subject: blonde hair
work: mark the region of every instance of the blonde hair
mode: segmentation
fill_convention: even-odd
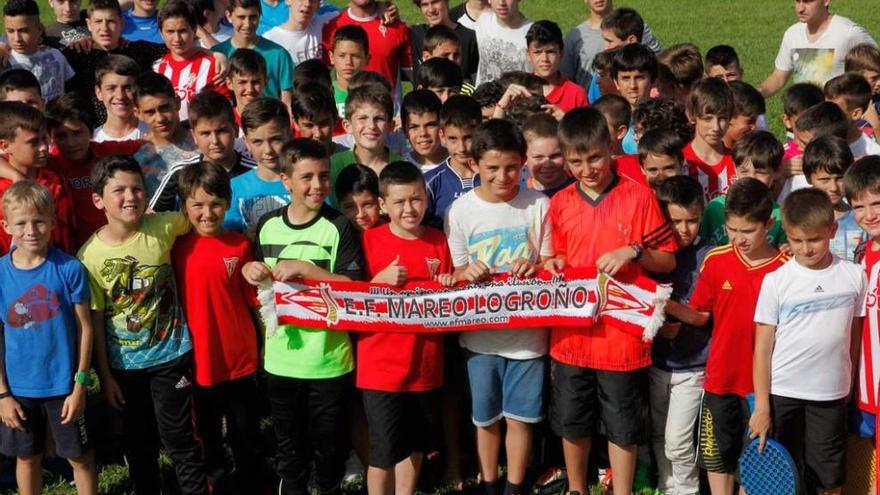
[[[51,217],[55,216],[54,200],[52,195],[46,187],[31,180],[23,180],[13,184],[3,195],[2,202],[4,217],[8,218],[11,211],[18,208],[31,208],[42,214]]]

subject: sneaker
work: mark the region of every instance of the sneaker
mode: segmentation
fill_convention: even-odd
[[[539,476],[534,485],[534,493],[541,495],[547,495],[560,493],[567,483],[567,470],[563,467],[552,467]]]

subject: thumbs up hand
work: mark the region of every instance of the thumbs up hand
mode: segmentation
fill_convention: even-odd
[[[408,278],[407,267],[399,265],[400,256],[397,256],[389,265],[375,276],[372,280],[373,283],[382,283],[394,286],[402,286]]]

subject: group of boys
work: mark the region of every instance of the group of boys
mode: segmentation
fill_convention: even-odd
[[[607,441],[608,468],[599,477],[619,494],[633,492],[642,446],[652,446],[658,491],[667,494],[700,493],[702,470],[712,494],[733,494],[738,457],[747,438],[776,438],[791,452],[807,489],[839,494],[845,483],[847,431],[872,437],[880,383],[876,294],[880,247],[880,51],[872,41],[849,49],[843,73],[817,84],[797,81],[783,95],[786,144],[767,131],[763,93],[742,80],[743,68],[734,48],[720,44],[703,54],[687,42],[664,50],[636,11],[589,0],[590,18],[566,36],[552,20],[528,21],[514,0],[469,1],[451,10],[446,0],[414,0],[428,22],[408,28],[390,5],[355,0],[341,13],[320,13],[317,0],[288,0],[288,21],[266,26],[260,0],[136,2],[126,11],[114,0],[91,0],[81,20],[67,0],[50,0],[57,22],[44,31],[35,0],[11,0],[3,6],[8,41],[0,46],[12,66],[0,74],[0,273],[4,352],[0,377],[0,453],[15,458],[19,491],[39,494],[46,450],[69,460],[78,493],[98,493],[95,445],[102,437],[86,410],[103,406],[88,394],[97,385],[122,422],[122,447],[136,494],[160,493],[159,449],[167,451],[182,493],[253,493],[267,488],[260,428],[263,400],[268,402],[279,494],[339,493],[352,448],[366,467],[369,494],[414,494],[426,456],[440,451],[446,482],[459,491],[472,467],[464,464],[461,417],[470,412],[480,493],[518,495],[530,490],[536,465],[550,470],[537,484],[565,475],[569,493],[589,494],[591,450]],[[445,334],[330,331],[267,323],[275,317],[262,296],[269,280],[363,281],[395,286],[426,279],[447,286],[482,282],[501,272],[520,278],[588,267],[615,277],[648,276],[673,287],[665,323],[652,343],[604,319],[589,327],[513,328]],[[853,393],[862,412],[847,426]],[[413,81],[414,90],[402,95],[400,77]]]

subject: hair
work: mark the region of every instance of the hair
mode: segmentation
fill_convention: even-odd
[[[15,101],[5,101],[0,103],[0,139],[7,140],[14,140],[19,129],[24,129],[37,132],[47,129],[47,123],[42,113],[38,110],[26,104]]]
[[[379,195],[384,198],[387,196],[389,186],[396,185],[420,184],[424,187],[425,182],[422,174],[419,168],[413,164],[407,161],[395,161],[390,163],[382,169],[378,179]]]
[[[423,44],[423,51],[433,52],[434,49],[445,43],[454,43],[460,45],[460,39],[453,29],[443,24],[439,24],[429,28],[425,33]],[[417,57],[421,57],[421,53],[415,54]]]
[[[826,82],[824,89],[825,96],[829,99],[835,99],[842,98],[846,105],[848,111],[859,109],[866,111],[871,102],[872,90],[870,85],[866,79],[859,73],[855,72],[848,72],[833,78]]]
[[[866,191],[875,194],[880,194],[880,156],[876,155],[867,155],[855,161],[849,168],[844,176],[844,185],[846,196],[849,201],[856,199]]]
[[[756,119],[761,115],[766,113],[766,104],[763,95],[753,86],[743,81],[730,81],[728,84],[732,93],[734,106],[732,116],[743,116],[750,119]]]
[[[60,127],[66,122],[74,122],[83,124],[89,129],[90,133],[94,131],[97,120],[91,108],[91,105],[83,105],[82,99],[79,94],[71,92],[72,93],[66,93],[54,99],[47,105],[46,110],[47,123],[50,130]]]
[[[422,88],[428,88],[451,87],[460,88],[464,81],[461,68],[458,64],[447,59],[435,57],[424,61],[419,67],[416,72],[415,81],[416,86]]]
[[[736,51],[732,46],[726,45],[716,45],[708,50],[705,55],[705,68],[708,69],[713,66],[717,66],[728,67],[735,64],[738,68],[742,68],[739,57]]]
[[[696,207],[702,212],[705,203],[704,194],[702,187],[696,179],[687,175],[678,175],[666,179],[657,187],[655,191],[658,202],[661,208],[665,211],[669,205],[676,205],[688,209]]]
[[[652,81],[656,80],[658,75],[658,62],[657,57],[652,50],[641,44],[629,44],[616,50],[611,63],[610,74],[614,80],[620,72],[633,71],[647,72]]]
[[[543,113],[534,116],[523,124],[521,128],[524,137],[528,143],[536,139],[545,138],[558,138],[559,122],[549,114]]]
[[[134,101],[139,102],[141,98],[149,96],[164,96],[176,100],[177,94],[170,80],[163,75],[152,71],[146,71],[138,75],[137,84],[134,93]]]
[[[39,81],[33,73],[27,70],[20,68],[13,68],[0,73],[0,101],[5,101],[9,92],[20,90],[35,89],[42,98],[41,87]]]
[[[409,122],[410,115],[418,115],[430,113],[437,115],[439,122],[439,117],[442,103],[437,95],[431,91],[426,89],[421,89],[412,91],[405,96],[402,103],[400,113],[403,125],[405,129]]]
[[[845,59],[845,72],[859,72],[868,70],[880,73],[880,49],[875,45],[868,43],[863,43],[853,47],[847,53]]]
[[[783,202],[781,209],[783,226],[787,228],[794,227],[809,231],[815,229],[829,226],[835,223],[833,206],[826,192],[811,188],[805,188],[791,192]]]
[[[620,47],[604,50],[595,55],[591,67],[593,71],[601,71],[610,73],[611,67],[615,56],[618,51],[620,51]]]
[[[216,0],[192,0],[192,6],[196,20],[198,25],[203,25],[208,21],[204,14],[204,11],[208,10],[212,12],[216,12]]]
[[[199,24],[195,11],[191,3],[186,0],[170,0],[158,11],[158,24],[160,32],[165,21],[169,19],[178,18],[183,19],[194,31]]]
[[[784,153],[784,147],[777,138],[770,132],[761,130],[756,130],[747,134],[733,146],[732,154],[735,165],[739,166],[749,160],[754,168],[758,170],[767,170],[774,173],[778,172],[781,166]]]
[[[137,79],[141,73],[142,69],[135,60],[125,55],[115,54],[111,53],[100,59],[96,65],[95,72],[95,82],[96,86],[100,86],[104,77],[109,74],[114,74]]]
[[[485,82],[476,87],[473,93],[472,98],[477,101],[480,107],[495,106],[500,101],[503,96],[504,90],[498,81],[493,80]]]
[[[525,158],[527,150],[527,145],[523,134],[514,123],[506,119],[497,119],[493,118],[481,123],[475,130],[472,137],[471,154],[477,162],[489,151],[509,151],[518,153],[521,157]]]
[[[232,192],[230,178],[226,170],[220,166],[213,163],[202,160],[183,168],[177,179],[180,200],[182,205],[186,199],[193,196],[198,188],[202,188],[206,193],[222,199],[229,205],[231,201]]]
[[[373,195],[379,197],[379,179],[376,173],[370,168],[361,164],[355,163],[344,168],[337,177],[334,185],[336,196],[341,201],[349,195],[359,194],[365,192]]]
[[[294,70],[293,77],[293,92],[299,91],[300,87],[306,84],[317,83],[323,85],[332,90],[332,80],[330,71],[326,65],[319,59],[309,59],[297,64]]]
[[[851,150],[845,139],[835,136],[823,136],[811,141],[806,147],[803,154],[803,173],[807,178],[820,171],[824,171],[829,174],[844,175],[855,160]]]
[[[482,120],[481,105],[473,98],[462,95],[453,95],[446,100],[443,104],[440,111],[440,124],[441,128],[451,127],[464,128],[478,126]]]
[[[350,90],[345,103],[345,110],[347,118],[351,118],[357,110],[366,105],[371,105],[380,109],[385,113],[386,117],[390,120],[394,114],[394,107],[392,98],[390,93],[383,88],[376,85],[371,84],[364,86],[356,87]]]
[[[262,6],[260,0],[231,0],[227,8],[227,12],[233,12],[235,8],[249,9],[256,8],[258,12],[262,15]]]
[[[636,10],[629,8],[616,8],[601,21],[601,30],[611,30],[619,40],[625,40],[630,36],[634,36],[637,43],[641,43],[645,27],[644,21]]]
[[[505,111],[505,118],[511,121],[521,128],[524,124],[537,115],[546,113],[545,106],[550,102],[542,95],[533,95],[529,97],[517,98],[512,101]]]
[[[701,55],[697,46],[691,43],[681,43],[672,46],[662,51],[657,58],[661,65],[665,65],[669,70],[676,84],[689,88],[704,76],[704,69]]]
[[[707,78],[696,83],[693,87],[688,97],[687,104],[687,110],[691,118],[697,118],[706,115],[713,115],[729,117],[733,116],[734,110],[734,102],[733,93],[728,84],[723,80],[716,78]]]
[[[787,89],[782,97],[783,107],[783,112],[786,116],[791,117],[800,115],[804,110],[824,101],[825,101],[824,91],[817,84],[806,82],[794,84]]]
[[[265,82],[268,78],[268,74],[265,60],[262,55],[252,49],[244,48],[239,48],[229,57],[228,66],[226,77],[230,78],[234,75],[254,75],[261,76]]]
[[[680,164],[684,164],[683,148],[687,144],[673,129],[655,128],[650,130],[646,131],[638,143],[638,155],[639,161],[642,165],[649,154],[664,155],[675,158]]]
[[[334,32],[332,39],[332,49],[335,49],[338,43],[345,41],[353,42],[359,45],[363,51],[365,55],[369,55],[369,41],[366,31],[359,25],[352,24],[350,25],[342,26]]]
[[[118,0],[90,0],[87,10],[87,16],[90,17],[95,11],[113,11],[117,16],[121,17],[121,9]]]
[[[391,93],[394,88],[386,77],[377,72],[368,70],[361,70],[352,76],[351,80],[349,82],[349,92],[350,92],[359,87],[371,85],[383,88],[386,92]]]
[[[652,98],[639,102],[632,114],[632,121],[635,126],[642,128],[643,133],[658,127],[675,131],[682,141],[686,143],[693,139],[693,127],[687,117],[683,104],[673,99],[665,98]]]
[[[295,138],[286,142],[281,149],[280,156],[281,171],[286,175],[290,176],[293,172],[295,166],[300,160],[310,159],[327,162],[329,168],[329,155],[324,145],[315,140],[307,138]]]
[[[330,89],[319,83],[304,83],[299,89],[293,92],[291,107],[291,112],[294,120],[305,119],[315,120],[317,116],[326,114],[335,120],[338,119],[337,109],[333,95]]]
[[[810,132],[813,139],[827,135],[832,135],[846,139],[849,128],[849,122],[847,117],[843,110],[835,104],[831,102],[822,102],[806,109],[799,114],[796,124],[796,130],[803,132]]]
[[[235,118],[231,102],[225,97],[210,89],[204,89],[192,98],[189,105],[188,117],[191,129],[194,129],[200,119],[215,118],[220,118],[237,128]]]
[[[39,11],[39,7],[35,0],[10,0],[3,6],[3,14],[8,17],[25,16],[39,18],[40,13]]]
[[[248,104],[241,114],[241,126],[245,134],[262,126],[274,122],[278,127],[289,129],[291,125],[290,118],[287,108],[280,100],[269,97],[261,97]]]
[[[526,36],[527,46],[531,46],[534,43],[540,46],[547,45],[555,45],[561,52],[564,46],[563,35],[558,24],[549,20],[540,20],[533,23],[527,32]]]
[[[109,155],[101,158],[96,161],[92,169],[91,177],[90,177],[94,193],[103,196],[104,189],[108,181],[118,172],[127,172],[135,174],[140,177],[143,183],[144,177],[140,164],[131,156],[118,154],[119,155]]]
[[[564,153],[577,152],[585,153],[596,147],[608,148],[611,138],[606,120],[603,114],[593,106],[589,108],[576,108],[567,113],[559,123],[559,140]]]
[[[12,209],[24,207],[32,209],[43,215],[54,218],[55,214],[54,199],[51,192],[44,186],[32,180],[22,180],[12,184],[4,193],[2,199],[2,207],[4,216],[7,220]]]
[[[774,205],[771,190],[762,182],[754,178],[738,178],[729,188],[726,199],[725,218],[734,217],[744,218],[750,221],[766,223],[770,219]]]
[[[591,107],[598,111],[610,122],[612,126],[616,128],[622,125],[629,126],[632,116],[632,110],[628,101],[623,97],[617,94],[609,94],[601,97],[594,102]]]
[[[531,73],[523,71],[509,71],[502,74],[498,80],[505,92],[511,84],[516,84],[522,86],[535,95],[543,95],[543,87],[546,82],[543,78]]]

